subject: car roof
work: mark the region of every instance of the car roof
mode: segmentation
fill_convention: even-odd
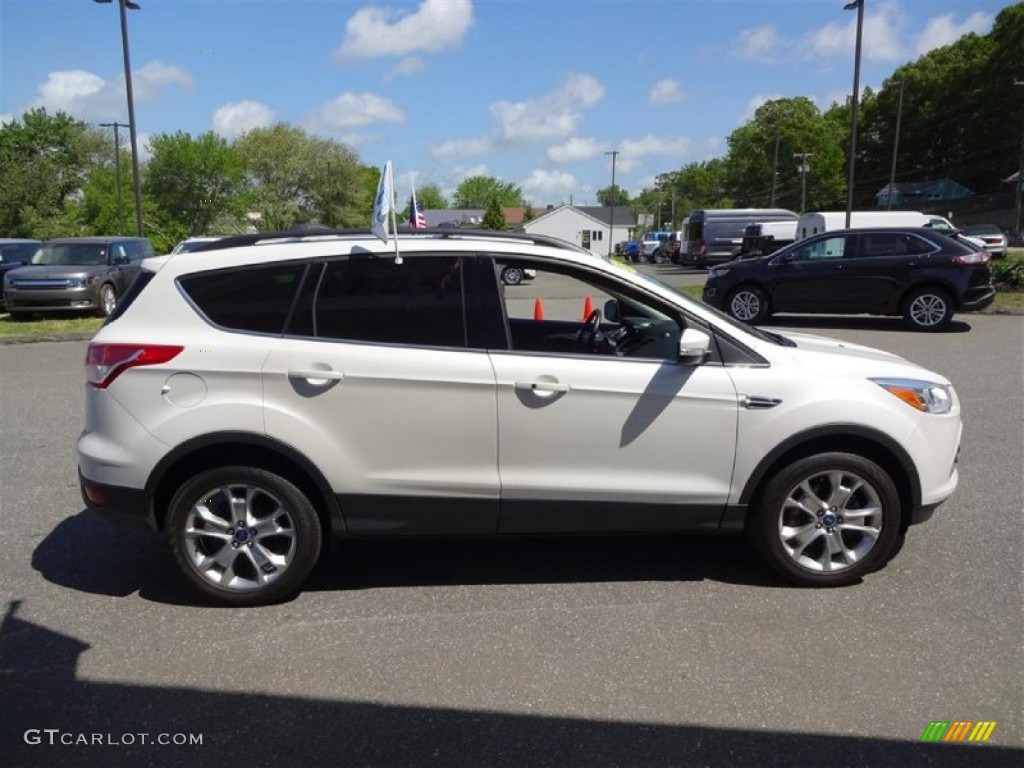
[[[142,241],[147,239],[128,236],[84,236],[82,237],[74,237],[54,238],[46,241],[46,244],[102,244],[115,242],[134,241]]]

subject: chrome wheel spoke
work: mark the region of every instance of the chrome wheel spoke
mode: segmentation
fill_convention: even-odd
[[[231,521],[226,520],[214,514],[206,505],[201,503],[196,505],[193,510],[196,516],[206,525],[226,533],[231,527]]]
[[[818,508],[825,509],[829,507],[828,503],[819,497],[813,489],[811,488],[809,480],[805,480],[798,486],[802,492],[813,501]]]
[[[810,523],[800,528],[783,528],[783,538],[789,541],[795,541],[796,545],[792,551],[792,555],[797,558],[801,557],[805,549],[813,542],[823,535],[821,530],[815,523]],[[789,532],[787,536],[787,529]]]
[[[863,485],[863,481],[855,478],[850,486],[843,486],[844,473],[840,472],[834,472],[830,474],[830,480],[832,489],[829,500],[829,505],[841,511],[848,502],[851,496]]]
[[[837,525],[837,530],[844,532],[855,533],[870,537],[873,539],[877,539],[880,534],[880,530],[874,527],[859,525],[854,525],[846,523]]]
[[[185,538],[192,539],[214,539],[219,541],[230,542],[233,537],[225,531],[215,531],[207,529],[197,529],[191,526],[185,529]]]

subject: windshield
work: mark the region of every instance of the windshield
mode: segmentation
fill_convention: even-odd
[[[680,299],[683,303],[689,305],[698,304],[702,310],[711,314],[718,320],[736,330],[753,336],[763,341],[784,346],[796,346],[793,342],[785,337],[775,333],[765,331],[737,320],[722,312],[681,292],[674,287],[654,277],[627,266],[612,262],[616,270],[629,275],[639,282],[649,287],[656,287],[670,292]]]
[[[104,244],[86,243],[71,243],[69,244],[45,244],[36,253],[32,260],[32,265],[59,266],[97,266],[106,264],[108,246]]]
[[[39,246],[35,243],[19,243],[17,244],[8,244],[0,245],[0,263],[11,264],[18,264],[30,262],[34,254],[37,250]]]
[[[963,232],[968,235],[1001,235],[1002,233],[1000,229],[994,225],[972,225],[964,228]]]

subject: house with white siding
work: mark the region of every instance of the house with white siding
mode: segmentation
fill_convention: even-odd
[[[528,233],[555,237],[586,248],[596,255],[605,257],[614,252],[614,244],[629,239],[630,234],[637,224],[632,211],[626,206],[611,207],[562,205],[547,211],[523,224],[523,230]]]

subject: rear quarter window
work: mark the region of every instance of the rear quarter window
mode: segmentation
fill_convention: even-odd
[[[250,267],[193,274],[179,278],[178,283],[183,292],[212,324],[232,330],[281,335],[306,268],[305,263]]]

